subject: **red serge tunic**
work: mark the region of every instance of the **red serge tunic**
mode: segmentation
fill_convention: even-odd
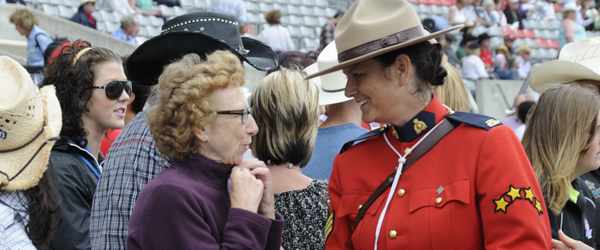
[[[528,249],[551,249],[551,232],[545,203],[533,170],[518,139],[510,129],[496,120],[479,115],[466,113],[448,114],[448,117],[463,116],[456,119],[463,123],[448,134],[401,176],[383,222],[378,244],[379,249]],[[386,177],[391,174],[398,165],[398,155],[392,151],[383,138],[384,134],[397,151],[403,154],[406,148],[411,147],[430,129],[443,120],[448,111],[434,95],[430,104],[420,113],[401,127],[388,127],[380,134],[357,144],[336,157],[329,186],[331,200],[330,215],[326,228],[326,249],[373,249],[377,224],[389,192],[389,188],[371,205],[357,228],[352,228],[360,206]],[[417,123],[425,123],[426,129],[417,132]]]

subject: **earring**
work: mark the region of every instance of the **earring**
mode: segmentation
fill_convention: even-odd
[[[208,139],[206,136],[202,139],[205,141],[209,140]]]

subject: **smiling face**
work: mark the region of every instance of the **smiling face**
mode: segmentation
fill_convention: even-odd
[[[367,123],[373,122],[390,123],[397,125],[401,125],[406,122],[398,119],[404,115],[398,113],[398,111],[410,114],[413,110],[406,105],[414,99],[411,93],[416,93],[416,85],[407,83],[412,80],[410,75],[408,67],[413,67],[407,62],[409,56],[401,55],[397,57],[405,60],[398,60],[390,67],[383,67],[379,62],[374,59],[370,59],[347,67],[342,70],[348,76],[348,81],[345,90],[345,95],[353,98],[360,106],[362,113],[362,120]]]
[[[216,115],[213,120],[209,121],[202,131],[196,131],[196,136],[200,141],[201,153],[205,156],[218,162],[235,165],[239,165],[243,159],[243,155],[247,150],[252,140],[252,138],[259,130],[253,117],[249,115],[247,122],[243,125],[241,115]],[[248,107],[248,103],[246,99],[245,93],[242,87],[228,87],[228,88],[216,90],[210,97],[210,102],[213,110],[218,111],[240,110]]]
[[[593,136],[593,139],[591,144],[587,151],[581,153],[578,159],[577,164],[575,169],[575,173],[580,173],[582,174],[594,170],[598,169],[600,165],[600,159],[599,161],[600,153],[600,113],[596,120],[596,132]]]
[[[109,100],[104,89],[93,89],[90,99],[86,102],[89,112],[84,112],[82,118],[85,128],[89,131],[96,131],[102,133],[108,129],[120,129],[124,127],[125,111],[129,97],[125,91],[123,91],[120,97],[115,100]],[[104,86],[113,81],[127,81],[122,65],[114,61],[102,62],[95,67],[95,78],[92,86]]]

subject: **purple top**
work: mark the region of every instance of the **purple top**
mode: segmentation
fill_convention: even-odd
[[[231,169],[230,165],[218,163],[197,153],[194,158],[188,157],[182,161],[178,160],[173,161],[171,167],[162,171],[158,176],[144,187],[133,209],[128,229],[127,250],[144,249],[272,249],[276,250],[280,249],[284,219],[277,213],[275,221],[256,213],[241,209],[231,208],[227,183]]]

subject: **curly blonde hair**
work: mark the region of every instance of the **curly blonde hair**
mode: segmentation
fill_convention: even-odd
[[[216,51],[207,57],[206,61],[202,61],[201,57],[196,54],[188,54],[181,59],[167,66],[159,78],[160,104],[147,112],[148,124],[158,149],[165,155],[181,159],[199,152],[199,141],[196,137],[194,131],[201,129],[217,115],[209,100],[215,90],[222,89],[232,86],[242,86],[246,84],[245,71],[238,57],[228,51]]]

